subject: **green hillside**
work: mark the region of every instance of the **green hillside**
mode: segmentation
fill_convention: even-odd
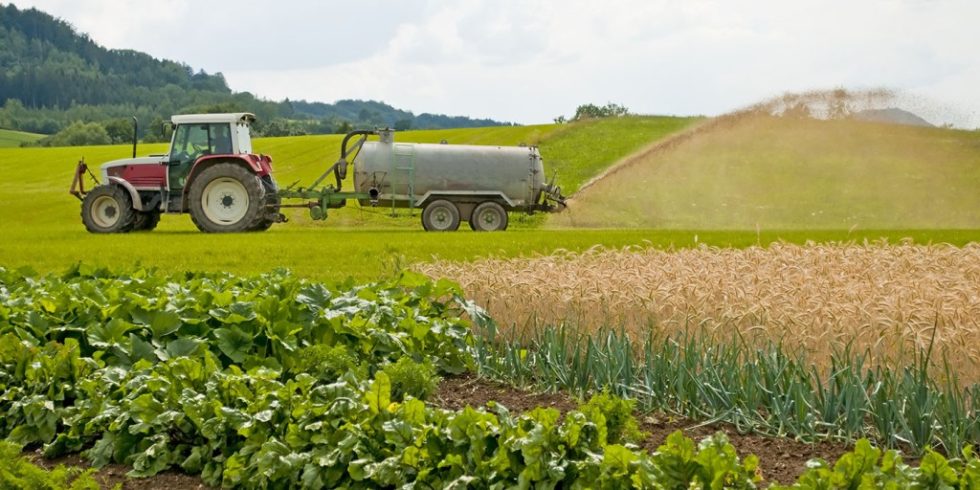
[[[0,129],[0,147],[19,147],[21,143],[32,142],[44,137],[44,135],[11,130],[4,129]]]
[[[645,153],[579,193],[566,213],[551,217],[550,226],[632,228],[707,229],[839,229],[980,228],[980,132],[916,127],[843,120],[830,121],[753,116],[709,121],[689,135]]]

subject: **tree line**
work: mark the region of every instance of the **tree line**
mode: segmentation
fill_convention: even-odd
[[[260,119],[255,129],[258,134],[270,136],[335,133],[362,127],[392,127],[396,129],[475,127],[504,124],[497,121],[431,114],[414,114],[377,101],[343,100],[333,104],[302,101],[268,101],[247,92],[232,92],[221,73],[210,74],[175,61],[157,59],[143,52],[103,48],[66,22],[33,8],[21,10],[13,5],[0,6],[0,127],[50,135],[71,129],[72,137],[60,140],[83,141],[79,134],[84,133],[101,142],[104,136],[116,140],[114,128],[136,116],[140,122],[140,138],[151,141],[167,138],[165,124],[172,114],[214,112],[253,112]],[[91,125],[101,126],[106,136]]]

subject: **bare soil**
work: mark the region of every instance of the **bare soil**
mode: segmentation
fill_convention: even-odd
[[[125,475],[132,468],[122,465],[110,464],[96,471],[93,478],[105,489],[113,489],[119,484],[123,490],[189,490],[208,489],[215,488],[204,484],[200,477],[184,474],[174,470],[169,470],[148,478],[132,478]],[[40,466],[49,469],[59,465],[70,467],[90,468],[90,463],[78,454],[74,454],[52,459],[44,459],[39,450],[27,454],[30,460]]]
[[[667,436],[680,429],[689,437],[698,440],[720,431],[725,433],[742,457],[753,454],[759,457],[762,474],[767,483],[779,482],[785,484],[794,482],[804,470],[807,460],[818,458],[833,462],[851,448],[847,444],[827,442],[811,444],[790,439],[739,433],[733,426],[725,424],[702,425],[687,419],[637,414],[641,429],[650,435],[639,445],[649,451],[653,451],[664,442]],[[471,374],[445,379],[430,402],[444,409],[458,410],[466,406],[485,407],[490,400],[500,403],[516,414],[540,407],[554,408],[563,414],[578,408],[579,402],[571,396],[563,393],[543,393],[520,390],[503,383],[482,379]],[[149,478],[130,478],[125,475],[131,469],[122,465],[108,465],[95,472],[95,479],[106,489],[112,489],[118,484],[125,490],[196,490],[214,488],[207,485],[198,477],[171,470]],[[59,465],[86,468],[90,467],[87,461],[77,454],[49,460],[42,457],[39,451],[26,453],[31,460],[42,467],[49,468]]]

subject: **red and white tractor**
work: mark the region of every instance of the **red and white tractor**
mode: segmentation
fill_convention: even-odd
[[[70,192],[82,201],[81,218],[88,231],[95,233],[113,233],[155,229],[162,213],[189,213],[194,223],[202,232],[222,232],[263,231],[284,218],[279,212],[280,201],[277,185],[272,175],[271,160],[268,156],[253,154],[249,127],[256,117],[249,113],[181,115],[171,117],[174,128],[170,151],[166,154],[136,158],[134,137],[133,158],[108,162],[101,166],[101,183],[87,192],[83,186],[86,173],[99,182],[83,161],[78,164]]]

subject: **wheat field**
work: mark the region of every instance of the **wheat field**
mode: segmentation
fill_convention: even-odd
[[[616,250],[596,248],[581,253],[565,252],[529,258],[486,259],[467,263],[443,261],[413,266],[432,277],[446,277],[459,282],[468,296],[484,306],[504,329],[519,336],[530,329],[563,324],[589,329],[605,327],[624,328],[633,335],[644,335],[654,328],[663,333],[699,331],[722,340],[737,331],[750,342],[775,341],[792,350],[801,349],[818,365],[834,351],[850,346],[852,352],[866,353],[870,362],[894,365],[909,361],[909,356],[934,344],[935,359],[947,359],[962,383],[980,382],[980,243],[961,246],[873,243],[855,244],[780,244],[742,249],[707,247],[679,250],[629,248]]]

